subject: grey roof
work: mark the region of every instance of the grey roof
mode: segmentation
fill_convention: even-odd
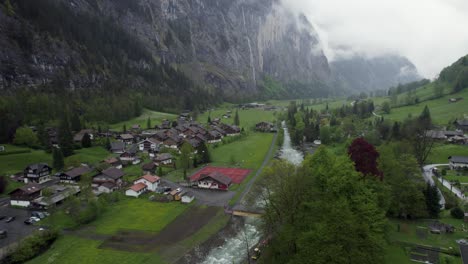
[[[468,126],[468,119],[463,119],[465,120],[458,120],[456,121],[458,125],[467,126]]]
[[[50,169],[52,168],[46,163],[37,163],[35,164],[31,164],[26,167],[26,169],[38,170],[42,170],[45,166],[46,167]]]
[[[117,142],[112,142],[111,145],[111,149],[112,151],[119,150],[124,150],[125,148],[125,143],[120,141],[115,141]]]
[[[228,185],[232,182],[231,178],[219,172],[215,171],[209,174],[203,175],[198,179],[199,181],[207,178],[211,178],[217,181],[226,185]]]
[[[101,173],[113,179],[118,179],[124,176],[126,174],[123,171],[113,167],[111,167],[107,169],[102,171]]]
[[[25,185],[16,189],[9,193],[12,193],[16,191],[16,190],[20,190],[28,194],[31,194],[41,190],[42,188],[43,190],[43,186],[39,184],[34,183],[30,183],[30,184]]]
[[[74,168],[64,173],[66,175],[72,177],[70,178],[74,178],[78,176],[82,175],[91,171],[92,170],[88,167],[86,166],[82,166],[80,167]]]
[[[155,159],[157,161],[162,161],[172,159],[172,155],[169,153],[164,153],[157,155]]]
[[[126,140],[133,139],[134,138],[133,135],[129,134],[122,134],[121,133],[120,138]]]
[[[467,163],[468,165],[468,156],[450,156],[449,159],[451,162],[458,163]]]

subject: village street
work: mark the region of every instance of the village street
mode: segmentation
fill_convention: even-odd
[[[433,176],[434,176],[433,172],[432,172],[435,167],[445,166],[449,166],[449,164],[431,164],[423,167],[423,175],[426,181],[433,185],[434,183]],[[448,181],[441,178],[438,178],[439,183],[440,182],[459,198],[463,200],[467,200],[467,198],[458,188],[454,186]],[[441,193],[441,205],[444,199],[443,204],[445,204],[445,200]]]

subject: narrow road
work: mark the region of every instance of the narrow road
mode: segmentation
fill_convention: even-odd
[[[268,152],[262,164],[259,168],[254,176],[247,184],[244,190],[239,198],[236,202],[234,206],[236,206],[240,204],[250,190],[254,183],[257,179],[263,170],[264,168],[269,162],[273,154],[278,134],[279,133],[275,133],[271,144]]]
[[[432,185],[436,184],[435,183],[433,179],[433,168],[439,166],[448,165],[446,164],[430,164],[432,165],[427,165],[423,167],[423,177],[425,178],[426,182]],[[441,208],[445,208],[446,201],[440,189],[438,187],[439,196],[440,194],[440,199],[439,203],[441,207]]]
[[[446,187],[459,198],[463,200],[468,200],[467,197],[465,197],[464,193],[456,187],[451,184],[450,183],[449,181],[445,180],[442,178],[438,178],[439,183],[440,182]],[[433,181],[432,178],[433,174],[432,171],[434,167],[445,166],[449,166],[449,164],[432,164],[430,165],[424,166],[424,172],[425,176],[426,174],[430,175],[431,181]]]

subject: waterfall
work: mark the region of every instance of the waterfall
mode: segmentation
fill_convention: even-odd
[[[252,71],[252,76],[254,84],[256,84],[256,72],[254,63],[254,59],[252,51],[251,42],[249,37],[247,35],[247,41],[249,49],[250,57],[250,64]]]

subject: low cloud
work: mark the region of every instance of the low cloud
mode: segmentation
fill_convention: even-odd
[[[371,57],[386,54],[397,54],[408,57],[416,66],[421,74],[429,78],[435,77],[442,69],[468,53],[468,1],[463,0],[322,0],[282,0],[284,5],[296,13],[304,13],[314,26],[320,36],[325,54],[331,60],[347,56],[357,53]]]

